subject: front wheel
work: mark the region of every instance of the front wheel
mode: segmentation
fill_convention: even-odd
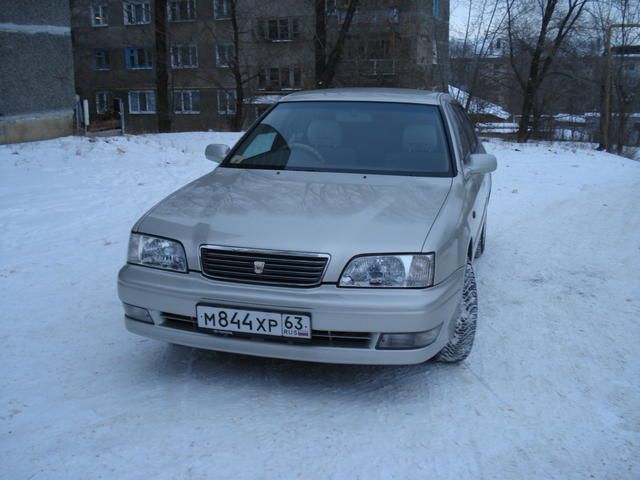
[[[455,326],[454,335],[441,351],[436,355],[435,360],[441,362],[459,362],[467,358],[471,351],[474,341],[477,322],[477,289],[474,271],[470,261],[466,263],[464,279],[462,299],[460,303],[459,314]]]

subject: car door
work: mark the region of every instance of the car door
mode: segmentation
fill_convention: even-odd
[[[450,102],[450,108],[454,121],[458,146],[461,153],[463,177],[465,192],[465,207],[469,228],[474,244],[474,250],[478,243],[486,214],[486,210],[491,184],[490,175],[471,175],[465,170],[465,166],[469,161],[471,153],[484,153],[484,149],[475,133],[473,125],[463,108],[456,102]]]

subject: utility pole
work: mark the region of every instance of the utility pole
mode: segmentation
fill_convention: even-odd
[[[606,151],[610,151],[610,128],[611,106],[611,66],[612,62],[611,47],[611,42],[612,32],[614,28],[640,28],[640,23],[631,23],[627,24],[612,24],[607,27],[606,42],[607,61],[606,66],[605,91],[605,109],[603,123],[603,146]]]

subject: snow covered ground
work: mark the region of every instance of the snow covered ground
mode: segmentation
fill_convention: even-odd
[[[521,146],[492,140],[486,147],[500,158],[490,207],[487,252],[478,264],[480,322],[474,352],[462,365],[427,364],[408,367],[364,367],[306,364],[222,354],[159,343],[126,333],[116,292],[116,273],[124,261],[129,228],[141,214],[171,191],[213,168],[201,153],[208,142],[235,142],[237,134],[193,133],[101,139],[67,138],[0,148],[0,478],[236,479],[449,478],[591,478],[640,479],[640,163],[566,144]]]

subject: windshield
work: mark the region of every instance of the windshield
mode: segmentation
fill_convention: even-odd
[[[264,118],[236,148],[233,155],[223,163],[222,167],[344,172],[434,176],[452,176],[452,169],[446,137],[438,107],[429,105],[364,102],[323,102],[293,102],[279,104]]]

